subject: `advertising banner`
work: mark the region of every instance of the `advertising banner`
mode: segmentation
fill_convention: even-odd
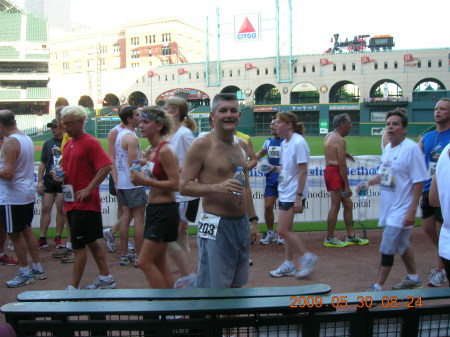
[[[353,204],[353,214],[355,220],[378,219],[379,213],[379,197],[380,191],[379,186],[372,186],[367,193],[367,199],[363,201],[359,201],[356,195],[356,187],[359,182],[372,178],[377,172],[380,162],[380,156],[356,156],[354,163],[347,159],[349,182],[354,195],[352,196]],[[296,214],[294,218],[294,222],[322,222],[326,221],[330,204],[330,198],[325,186],[324,178],[325,160],[323,156],[312,156],[308,168],[308,194],[303,214]],[[249,176],[255,208],[261,223],[264,223],[264,200],[265,178],[264,174],[256,167],[249,172]],[[109,180],[107,178],[100,186],[100,193],[102,204],[102,213],[103,225],[107,227],[112,226],[117,220],[117,199],[109,194],[108,189]],[[32,227],[39,227],[41,211],[41,197],[36,194],[34,216]],[[51,226],[54,228],[55,214],[53,209]],[[278,203],[275,207],[275,216],[276,222],[278,217]],[[343,220],[342,208],[337,219]],[[38,163],[35,164],[35,178],[37,177]]]

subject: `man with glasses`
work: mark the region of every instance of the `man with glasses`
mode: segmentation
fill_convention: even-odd
[[[327,134],[325,139],[324,148],[326,167],[324,176],[327,189],[331,197],[331,203],[327,221],[328,226],[327,237],[324,241],[324,247],[344,247],[348,245],[365,245],[370,241],[363,239],[353,232],[353,204],[351,199],[352,193],[347,176],[347,168],[346,159],[354,160],[352,156],[347,153],[346,142],[344,138],[349,134],[352,124],[349,115],[346,113],[334,116],[333,123],[335,130]],[[347,231],[347,236],[344,242],[334,236],[334,232],[341,203],[343,204],[344,210],[344,220]]]
[[[99,191],[99,186],[111,170],[112,164],[99,142],[92,136],[84,131],[84,127],[87,116],[84,108],[80,106],[69,106],[64,108],[61,115],[63,127],[71,138],[67,143],[63,152],[63,160],[64,180],[63,184],[64,204],[64,209],[67,213],[68,220],[71,231],[72,243],[75,257],[72,278],[67,290],[78,289],[87,260],[87,247],[89,248],[96,262],[100,274],[93,283],[87,285],[85,289],[114,289],[116,285],[114,278],[110,274],[106,261],[105,252],[98,239],[103,239],[101,205]]]

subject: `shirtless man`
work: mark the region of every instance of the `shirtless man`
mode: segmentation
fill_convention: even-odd
[[[327,221],[328,226],[327,237],[324,241],[324,247],[343,247],[356,244],[363,245],[368,243],[368,239],[363,239],[354,233],[352,210],[353,206],[351,198],[352,192],[348,181],[346,159],[354,160],[352,156],[347,153],[346,144],[344,137],[348,135],[352,126],[350,118],[347,112],[334,117],[333,122],[335,130],[327,134],[324,145],[324,151],[326,163],[326,167],[324,176],[327,189],[330,193],[331,199],[331,203]],[[344,221],[346,225],[347,232],[347,236],[343,242],[335,237],[334,232],[341,201],[344,207]]]
[[[194,141],[186,156],[184,168],[181,174],[180,189],[180,194],[198,197],[202,197],[203,213],[199,220],[198,241],[198,274],[195,287],[208,288],[221,288],[240,287],[246,284],[248,280],[249,256],[249,239],[256,242],[259,235],[257,225],[252,224],[250,230],[246,213],[245,192],[249,187],[247,174],[244,187],[233,177],[239,165],[247,172],[247,146],[244,141],[240,140],[235,141],[234,135],[240,119],[241,113],[237,99],[234,94],[219,94],[214,97],[211,115],[214,126],[213,131]]]

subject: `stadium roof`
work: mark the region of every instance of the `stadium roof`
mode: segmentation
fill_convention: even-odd
[[[8,0],[0,0],[0,13],[20,13],[24,14],[25,12],[24,10],[12,2]]]

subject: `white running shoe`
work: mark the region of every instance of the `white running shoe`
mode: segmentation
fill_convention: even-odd
[[[266,245],[277,241],[277,237],[276,234],[272,231],[268,231],[265,236],[265,237],[260,240],[260,244],[262,245]]]
[[[300,270],[296,272],[296,277],[299,278],[303,278],[307,276],[312,272],[313,268],[316,263],[318,259],[318,258],[315,254],[311,253],[307,253],[300,257]]]
[[[116,288],[116,285],[115,280],[111,275],[108,280],[105,281],[101,280],[100,276],[98,276],[94,281],[94,282],[86,286],[85,289],[112,289]]]
[[[111,229],[109,228],[107,228],[103,230],[103,236],[106,242],[107,247],[108,249],[111,253],[115,253],[116,251],[114,241],[116,237],[115,235],[111,233]]]
[[[290,267],[288,266],[283,262],[277,269],[269,272],[271,276],[276,277],[290,276],[294,276],[295,274],[295,266]]]

